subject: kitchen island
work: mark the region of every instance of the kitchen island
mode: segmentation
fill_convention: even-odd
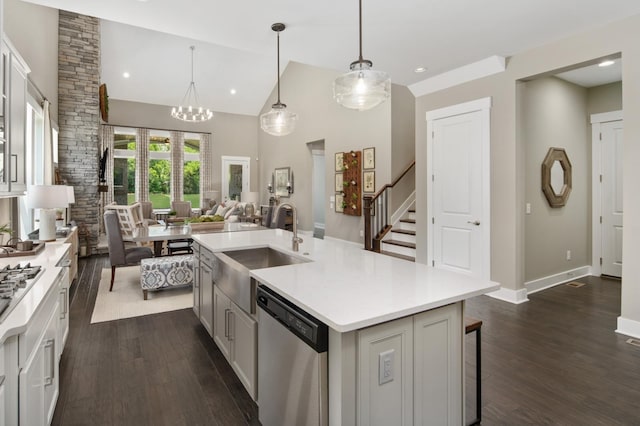
[[[463,424],[463,374],[464,300],[499,288],[498,284],[366,251],[356,244],[338,240],[319,240],[307,236],[296,253],[291,250],[292,232],[271,229],[259,231],[193,235],[196,242],[214,253],[252,248],[269,247],[310,261],[291,265],[251,270],[251,277],[329,326],[328,374],[329,390],[329,425],[376,424],[424,424],[424,415],[448,424]],[[390,380],[379,384],[378,358],[383,354],[394,353]]]

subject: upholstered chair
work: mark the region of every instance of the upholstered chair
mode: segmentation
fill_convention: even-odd
[[[153,257],[153,252],[151,248],[147,247],[135,247],[125,249],[124,243],[121,232],[118,216],[116,212],[112,210],[107,210],[104,214],[104,220],[109,252],[109,258],[111,266],[111,278],[109,291],[112,291],[115,275],[116,267],[136,265],[143,259]]]
[[[187,218],[191,217],[191,201],[171,201],[171,209],[176,212],[176,218]]]
[[[153,209],[152,202],[148,201],[140,201],[139,203],[141,207],[142,212],[143,224],[146,226],[153,225],[158,223],[153,213]]]

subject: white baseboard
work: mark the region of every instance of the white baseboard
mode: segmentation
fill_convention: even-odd
[[[511,303],[515,304],[519,304],[530,301],[527,297],[527,290],[525,289],[516,290],[508,289],[503,287],[498,290],[487,294],[488,296]]]
[[[591,275],[591,266],[588,265],[581,267],[531,281],[524,283],[528,294],[530,294],[564,283],[569,282],[582,277]]]
[[[414,203],[415,202],[416,194],[414,190],[407,198],[392,215],[390,222],[393,226],[400,220]]]
[[[624,318],[620,316],[617,320],[617,326],[616,333],[625,335],[636,338],[640,338],[640,321],[637,321]]]

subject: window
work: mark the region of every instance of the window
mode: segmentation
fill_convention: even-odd
[[[196,134],[185,134],[184,145],[184,158],[183,181],[183,193],[185,201],[191,201],[192,207],[196,208],[200,207],[200,159],[199,155],[200,151],[200,136]]]
[[[44,184],[44,121],[42,108],[36,100],[29,96],[26,108],[26,132],[25,137],[26,175],[27,185],[40,184]],[[39,210],[30,209],[26,207],[26,197],[18,197],[19,221],[20,225],[19,234],[21,239],[26,239],[29,233],[38,227]]]
[[[153,209],[162,208],[170,208],[170,184],[171,162],[170,154],[171,146],[169,132],[152,130],[150,134],[149,149],[149,199],[152,203]]]
[[[135,156],[136,144],[136,130],[131,128],[114,128],[114,135],[113,187],[114,195],[114,200],[117,204],[124,205],[132,204],[135,200],[135,180],[136,160]]]

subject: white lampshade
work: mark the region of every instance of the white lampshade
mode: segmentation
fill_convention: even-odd
[[[214,190],[210,190],[212,191],[204,191],[203,196],[205,199],[212,200],[218,200],[220,196],[220,191]]]
[[[68,207],[69,201],[69,187],[62,185],[34,185],[28,187],[26,197],[26,204],[28,208],[36,208],[41,209],[40,216],[39,240],[46,241],[52,241],[56,239],[55,216],[55,209]]]
[[[241,195],[241,201],[244,202],[254,204],[254,205],[258,203],[259,199],[259,193],[257,192],[242,192]]]
[[[69,205],[75,203],[74,187],[72,186],[67,186],[67,202]]]

